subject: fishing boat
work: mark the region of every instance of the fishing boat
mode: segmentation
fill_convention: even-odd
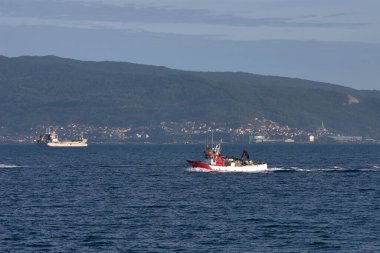
[[[38,141],[37,139],[36,143],[42,146],[53,147],[86,147],[88,146],[87,141],[87,139],[83,139],[83,134],[79,139],[73,140],[69,140],[61,141],[58,139],[58,135],[54,132],[50,132],[50,129],[49,132],[43,135],[40,135]]]
[[[204,152],[205,159],[204,161],[200,161],[186,160],[194,169],[199,169],[200,171],[211,172],[244,172],[248,173],[253,172],[262,172],[267,171],[267,163],[259,161],[254,161],[249,159],[249,153],[244,149],[240,158],[236,157],[226,157],[221,154],[221,144],[219,144],[215,146],[212,145],[211,148],[207,147]]]

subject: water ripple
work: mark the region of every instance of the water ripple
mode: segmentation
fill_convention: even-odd
[[[189,170],[186,159],[200,159],[202,147],[193,145],[137,146],[90,146],[86,149],[75,149],[55,150],[36,148],[32,146],[0,146],[0,193],[0,252],[222,252],[379,252],[380,196],[380,146],[304,146],[268,145],[254,146],[254,156],[269,163],[268,173],[188,173],[197,171]],[[242,146],[225,146],[226,153],[241,153]]]

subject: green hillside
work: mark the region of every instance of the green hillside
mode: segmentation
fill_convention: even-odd
[[[120,126],[141,123],[153,123],[163,121],[197,120],[201,121],[239,123],[248,122],[255,117],[263,117],[293,127],[308,129],[316,129],[323,120],[328,128],[347,134],[357,134],[376,137],[380,137],[380,91],[361,91],[341,86],[298,79],[239,73],[194,72],[175,70],[162,67],[116,62],[88,62],[47,56],[45,57],[20,57],[14,58],[0,57],[0,125],[18,129],[26,128],[39,124],[65,124],[75,122],[94,125]]]

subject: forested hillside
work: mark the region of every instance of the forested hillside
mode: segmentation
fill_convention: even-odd
[[[37,124],[65,124],[75,122],[94,125],[122,126],[130,124],[153,123],[162,121],[199,120],[209,122],[227,122],[233,124],[245,123],[256,117],[261,117],[294,127],[306,129],[315,129],[324,121],[327,127],[346,134],[357,134],[376,137],[380,136],[380,91],[361,91],[341,86],[298,79],[241,73],[192,72],[170,69],[162,67],[116,62],[88,62],[47,56],[45,57],[20,57],[14,58],[0,57],[0,125],[17,129],[27,128]]]

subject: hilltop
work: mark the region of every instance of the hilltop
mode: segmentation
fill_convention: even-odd
[[[326,127],[344,134],[380,137],[380,91],[358,90],[342,86],[300,79],[260,75],[236,72],[198,72],[177,70],[163,67],[120,62],[94,62],[66,59],[53,56],[37,57],[28,56],[12,58],[1,56],[0,61],[0,126],[18,129],[23,129],[40,124],[69,124],[73,122],[98,126],[122,126],[134,124],[154,124],[164,121],[184,121],[184,120],[238,124],[250,122],[253,118],[264,118],[292,127],[303,129],[317,129],[323,120]]]

